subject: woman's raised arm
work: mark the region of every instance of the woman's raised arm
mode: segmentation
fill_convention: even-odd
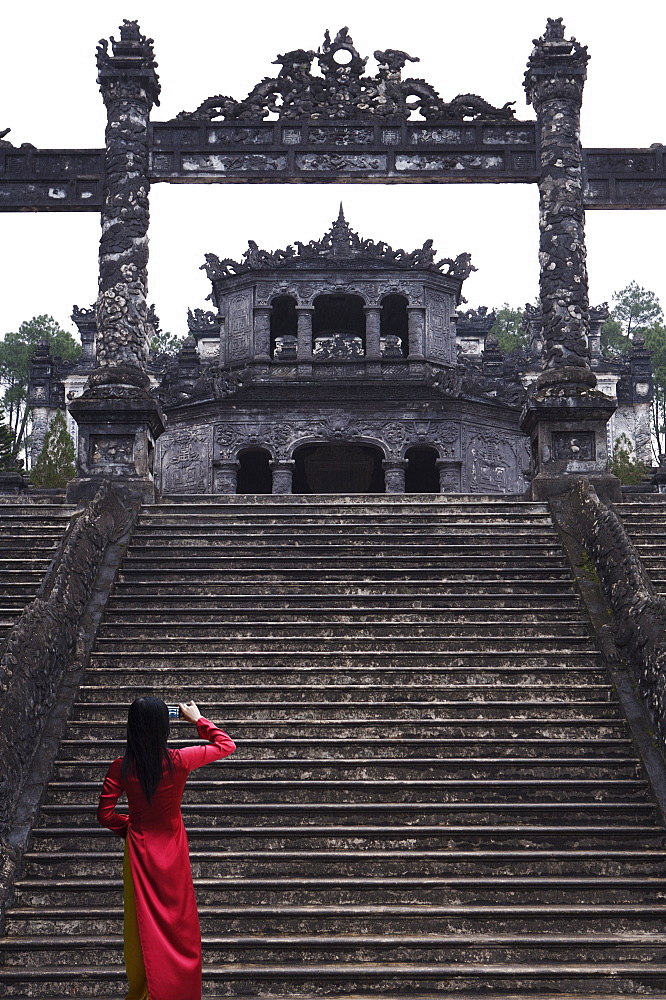
[[[178,751],[185,768],[190,771],[216,760],[228,756],[234,752],[236,748],[234,741],[223,731],[202,716],[194,702],[180,704],[181,715],[188,721],[195,723],[200,736],[210,741],[207,746],[196,746],[184,748]]]

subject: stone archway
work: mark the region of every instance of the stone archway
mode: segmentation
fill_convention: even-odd
[[[384,455],[378,446],[353,444],[345,442],[309,444],[298,447],[294,453],[293,493],[317,493],[385,493],[385,487],[382,463]]]
[[[239,466],[237,476],[237,494],[272,494],[272,476],[270,467],[271,455],[265,448],[247,448],[240,452],[238,456]]]

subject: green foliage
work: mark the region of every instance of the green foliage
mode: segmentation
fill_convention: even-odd
[[[57,410],[45,436],[43,446],[31,474],[31,481],[35,486],[43,488],[61,488],[75,476],[75,455],[73,441],[67,429],[65,417],[63,410]]]
[[[4,410],[0,407],[0,472],[7,472],[18,468],[22,465],[21,461],[17,458],[14,445],[14,436],[10,428],[6,422]]]
[[[634,335],[639,332],[644,336],[653,328],[663,321],[663,311],[658,298],[653,292],[640,286],[634,279],[623,289],[613,294],[614,306],[607,321],[603,324],[601,342],[602,350],[609,356],[616,356],[629,350]]]
[[[81,352],[81,345],[50,316],[41,315],[21,324],[18,331],[7,333],[0,343],[0,386],[4,389],[2,398],[7,414],[7,421],[13,436],[16,454],[25,443],[28,419],[27,394],[30,359],[35,348],[42,342],[48,342],[53,357],[75,360]]]
[[[609,462],[609,471],[617,477],[623,485],[637,485],[642,481],[649,469],[647,464],[636,457],[634,446],[628,437],[623,433],[616,439],[612,458]]]
[[[496,315],[495,321],[489,332],[495,334],[498,340],[500,349],[506,354],[526,348],[529,342],[529,335],[523,327],[523,309],[519,308],[515,309],[504,303],[500,309],[494,310]]]
[[[182,347],[185,338],[172,334],[168,332],[159,330],[152,339],[150,345],[150,349],[157,354],[164,354],[174,356],[178,354]]]

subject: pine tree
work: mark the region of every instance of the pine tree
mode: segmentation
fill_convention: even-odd
[[[58,488],[62,487],[75,476],[75,455],[73,441],[67,429],[65,417],[62,410],[58,410],[49,427],[44,439],[43,446],[31,473],[31,481],[35,486],[43,488]]]
[[[21,464],[17,459],[15,452],[14,436],[9,426],[5,421],[5,415],[4,410],[0,407],[0,472],[6,472],[15,470],[19,468]]]

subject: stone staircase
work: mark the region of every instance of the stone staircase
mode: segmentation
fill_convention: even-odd
[[[204,945],[204,997],[380,998],[569,998],[666,997],[666,840],[640,760],[596,649],[546,506],[503,498],[414,496],[263,497],[165,504],[144,509],[109,604],[8,919],[1,950],[0,997],[123,997],[121,843],[94,823],[98,790],[109,761],[123,752],[126,706],[136,695],[152,691],[170,702],[192,697],[239,742],[236,755],[193,774],[184,802]],[[177,723],[172,745],[190,743],[193,728]]]
[[[634,499],[630,494],[623,503],[614,504],[614,508],[622,519],[626,529],[656,590],[662,597],[666,597],[666,494],[636,494]]]
[[[17,501],[0,503],[0,645],[26,605],[34,598],[75,508],[63,504],[35,503]]]

